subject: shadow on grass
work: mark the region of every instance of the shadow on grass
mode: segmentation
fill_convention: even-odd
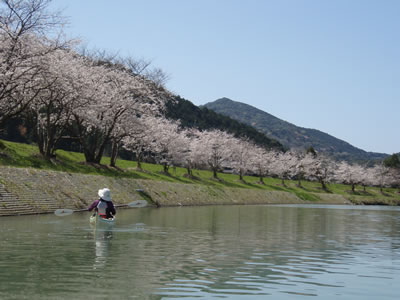
[[[252,188],[261,189],[259,190],[264,190],[266,189],[266,185],[265,184],[257,183],[253,183],[247,182],[245,183],[247,187]]]
[[[287,192],[288,190],[286,186],[286,188],[282,186],[274,185],[265,185],[267,186],[273,190],[279,191],[283,191]]]
[[[325,189],[321,187],[315,187],[316,193],[324,193],[331,194],[334,192],[328,188],[330,187],[326,187]]]
[[[210,177],[212,178],[205,179],[199,178],[193,183],[198,183],[203,184],[209,186],[219,187],[220,186],[235,188],[246,188],[246,186],[242,183],[236,183],[224,180],[225,179],[217,177],[219,178]]]
[[[374,194],[366,190],[364,191],[359,191],[359,193],[363,196],[368,196],[369,197],[374,196]]]
[[[394,196],[390,194],[385,191],[382,191],[381,194],[382,195],[385,197],[389,197],[391,198]]]
[[[57,171],[86,174],[107,176],[112,177],[118,177],[138,179],[147,179],[136,172],[125,171],[119,168],[111,167],[107,165],[82,162],[78,163],[72,160],[61,155],[60,154],[56,160],[48,160],[36,154],[19,160],[19,164],[13,163],[13,167],[17,165],[23,167],[31,167],[44,170]]]
[[[16,163],[13,159],[9,154],[0,152],[0,165],[9,166],[19,166],[20,168],[20,165]]]
[[[316,192],[314,189],[314,191],[311,189],[303,185],[300,185],[296,184],[296,189],[301,190],[299,191],[310,192]]]
[[[155,179],[155,178],[162,181],[175,182],[178,180],[175,177],[168,173],[166,173],[162,171],[157,171],[155,172],[150,172],[149,174],[151,178],[151,179]]]
[[[226,181],[224,179],[220,179],[219,181],[221,185],[228,187],[235,188],[246,188],[245,184],[242,182],[238,183]]]
[[[192,180],[190,178],[178,175],[172,175],[171,173],[167,173],[160,171],[162,172],[158,172],[162,175],[165,176],[170,179],[174,179],[172,180],[180,183],[191,184],[193,184],[193,177]]]
[[[352,195],[361,196],[372,196],[372,194],[367,192],[354,190],[355,191],[349,190],[345,190],[345,193]]]

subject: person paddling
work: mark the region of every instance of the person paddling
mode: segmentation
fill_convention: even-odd
[[[100,189],[98,192],[99,199],[94,201],[89,207],[88,210],[91,211],[94,209],[98,213],[100,217],[108,219],[113,218],[113,217],[116,213],[115,207],[114,206],[111,200],[111,193],[109,189],[107,188],[103,188],[105,189]]]

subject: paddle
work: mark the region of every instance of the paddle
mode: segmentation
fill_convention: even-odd
[[[147,206],[148,202],[145,200],[136,200],[125,205],[129,207],[134,207],[138,208]],[[60,217],[71,215],[74,211],[71,209],[64,208],[62,209],[58,209],[54,211],[54,214],[57,216],[62,216]],[[80,211],[84,211],[86,210],[82,210]]]
[[[65,209],[59,209],[55,210],[54,214],[57,216],[65,216],[70,215],[74,212],[73,211],[72,209],[67,209],[63,208]]]

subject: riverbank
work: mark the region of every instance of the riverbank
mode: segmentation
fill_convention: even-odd
[[[186,168],[170,168],[168,175],[162,171],[163,167],[159,165],[142,163],[143,170],[138,170],[136,162],[119,159],[116,167],[109,167],[109,158],[105,157],[100,165],[84,163],[84,155],[80,153],[57,150],[56,159],[46,160],[39,155],[37,146],[3,141],[0,140],[0,216],[45,213],[50,213],[59,208],[70,208],[76,210],[84,210],[97,196],[98,189],[105,187],[112,189],[113,199],[118,206],[140,199],[145,199],[155,206],[219,205],[242,204],[303,204],[307,203],[330,204],[355,204],[400,205],[400,194],[397,189],[387,188],[382,191],[376,187],[358,187],[352,192],[350,186],[341,184],[328,184],[328,190],[322,190],[319,183],[306,181],[300,182],[285,179],[284,185],[279,178],[264,178],[264,184],[259,184],[259,177],[246,176],[240,181],[238,175],[218,173],[218,180],[214,179],[211,172],[206,170],[193,170],[193,178],[186,177]]]
[[[70,208],[76,210],[85,210],[92,201],[96,199],[98,188],[107,187],[111,189],[114,203],[121,206],[135,200],[147,199],[151,205],[158,206],[216,205],[249,204],[303,204],[307,203],[320,204],[350,204],[357,203],[357,197],[353,195],[348,198],[342,195],[325,193],[311,193],[313,200],[303,200],[297,194],[283,191],[273,191],[254,188],[250,189],[226,187],[218,185],[214,186],[201,184],[191,184],[141,179],[124,178],[42,170],[28,168],[0,167],[0,216],[47,213],[51,213],[58,208]]]

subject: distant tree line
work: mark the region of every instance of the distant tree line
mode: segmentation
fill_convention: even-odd
[[[395,153],[385,159],[384,162],[383,162],[386,167],[400,169],[400,153]]]

